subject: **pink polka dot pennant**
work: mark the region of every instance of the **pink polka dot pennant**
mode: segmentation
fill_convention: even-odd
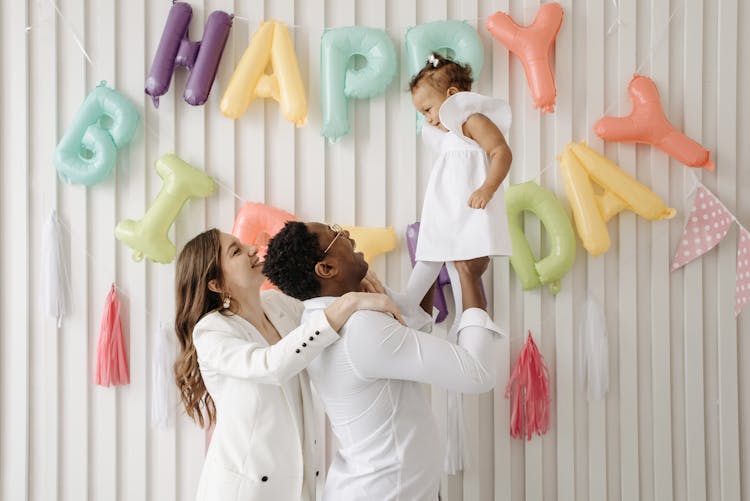
[[[737,257],[736,290],[735,316],[738,316],[744,306],[750,299],[750,234],[745,228],[741,228],[739,238]]]
[[[701,256],[712,249],[724,239],[734,219],[732,215],[714,195],[703,186],[699,186],[693,204],[693,209],[688,217],[679,247],[672,263],[672,271],[684,266],[694,259]]]
[[[681,267],[712,249],[725,237],[734,219],[732,215],[714,195],[702,186],[698,186],[692,210],[689,216],[671,268],[672,272]]]

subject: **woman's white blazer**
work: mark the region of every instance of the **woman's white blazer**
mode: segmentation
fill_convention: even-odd
[[[277,291],[265,291],[261,293],[262,308],[283,338],[270,347],[258,330],[240,316],[211,312],[198,322],[193,332],[193,339],[203,380],[216,405],[217,420],[198,485],[197,499],[203,501],[315,501],[317,488],[322,486],[317,449],[322,445],[315,435],[317,428],[308,377],[304,369],[324,348],[340,338],[329,325],[323,312],[299,326],[303,304]],[[283,383],[294,377],[300,377],[302,424],[296,421],[290,400],[299,396],[287,395]],[[302,428],[305,443],[300,443],[300,427]]]

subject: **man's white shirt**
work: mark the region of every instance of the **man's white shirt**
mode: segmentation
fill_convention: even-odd
[[[324,501],[356,501],[360,500],[395,501],[437,501],[443,459],[444,439],[438,432],[422,383],[434,384],[455,392],[478,393],[489,391],[495,385],[501,332],[484,310],[473,308],[463,312],[459,325],[457,345],[430,334],[433,319],[418,307],[407,308],[408,300],[389,291],[410,326],[404,326],[388,314],[370,311],[361,311],[353,314],[340,331],[341,338],[326,349],[308,367],[308,374],[320,397],[340,446],[328,471],[323,496]],[[309,315],[328,306],[336,297],[320,297],[305,301],[304,321]]]

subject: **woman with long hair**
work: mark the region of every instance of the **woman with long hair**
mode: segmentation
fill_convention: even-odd
[[[202,427],[216,424],[199,481],[197,500],[255,500],[314,501],[320,480],[317,449],[321,445],[315,435],[316,426],[308,379],[304,369],[323,349],[340,338],[337,332],[354,311],[365,309],[389,312],[401,320],[399,310],[385,294],[368,292],[350,293],[338,299],[318,315],[299,325],[303,304],[275,290],[259,291],[264,278],[256,247],[244,245],[234,236],[212,229],[198,235],[185,245],[177,260],[175,330],[182,347],[174,368],[176,381],[186,413]],[[377,280],[373,277],[363,284],[367,290],[379,289]]]

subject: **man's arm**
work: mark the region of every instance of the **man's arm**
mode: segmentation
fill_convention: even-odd
[[[481,393],[491,390],[495,384],[499,349],[500,332],[483,310],[473,308],[463,313],[458,336],[458,345],[430,334],[415,330],[400,324],[386,315],[368,311],[359,312],[352,316],[345,327],[346,335],[342,338],[357,373],[362,377],[398,379],[434,384],[456,392]]]

